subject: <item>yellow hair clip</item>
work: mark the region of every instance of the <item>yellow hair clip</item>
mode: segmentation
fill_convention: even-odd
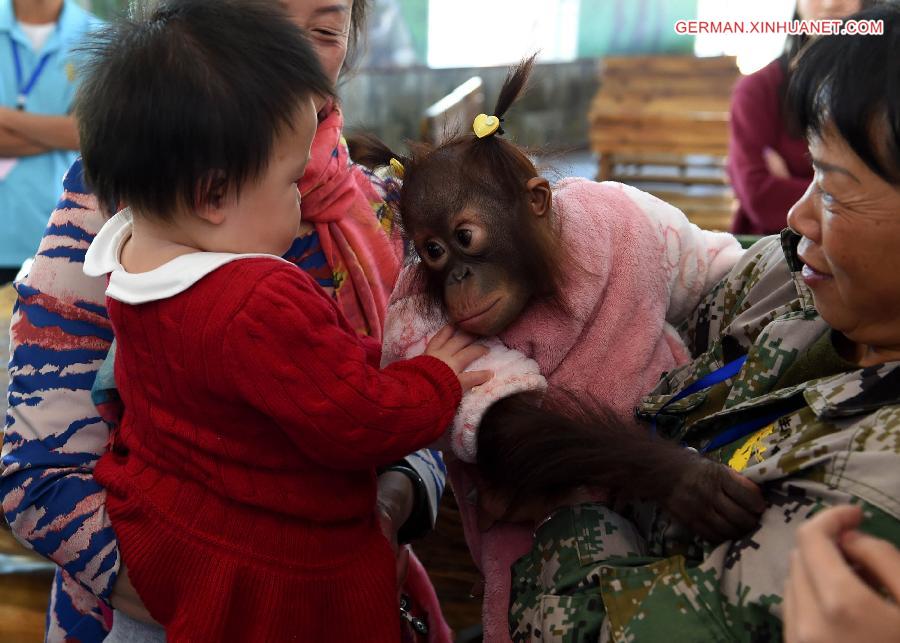
[[[404,166],[399,160],[395,158],[391,158],[389,164],[394,173],[396,177],[402,180],[404,178],[405,170]]]
[[[473,129],[476,136],[480,139],[494,134],[500,129],[501,119],[500,119],[493,115],[489,116],[485,114],[479,114],[475,119],[473,125]]]

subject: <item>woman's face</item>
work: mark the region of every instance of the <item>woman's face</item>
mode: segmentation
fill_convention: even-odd
[[[856,13],[862,9],[862,0],[798,0],[797,5],[797,12],[801,20],[813,20],[842,19]]]
[[[325,72],[332,82],[336,83],[347,54],[352,6],[352,0],[279,0],[296,25],[307,31]]]
[[[804,264],[802,276],[812,291],[816,307],[825,321],[858,345],[884,351],[900,350],[900,187],[890,184],[873,172],[832,128],[826,128],[824,136],[808,141],[816,176],[808,190],[788,213],[788,225],[802,236],[798,251]]]

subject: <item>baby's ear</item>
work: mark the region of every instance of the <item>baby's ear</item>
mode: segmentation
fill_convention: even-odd
[[[224,172],[220,170],[211,170],[206,175],[197,185],[194,196],[194,212],[201,218],[215,225],[221,224],[225,219],[224,207],[227,200],[229,187]]]

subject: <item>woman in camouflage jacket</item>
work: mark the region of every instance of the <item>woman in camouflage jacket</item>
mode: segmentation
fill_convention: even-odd
[[[900,545],[900,104],[900,8],[883,7],[855,17],[883,21],[884,36],[833,36],[817,39],[799,59],[788,98],[808,138],[816,175],[812,186],[790,212],[788,231],[759,241],[708,296],[681,330],[692,351],[694,362],[666,374],[637,411],[639,417],[655,423],[660,433],[735,469],[762,486],[768,506],[757,528],[742,539],[712,545],[687,532],[654,506],[641,505],[613,510],[597,503],[556,510],[536,528],[533,550],[514,565],[510,626],[514,641],[768,641],[782,638],[783,591],[796,530],[806,519],[828,506],[854,504],[863,510],[860,530]]]

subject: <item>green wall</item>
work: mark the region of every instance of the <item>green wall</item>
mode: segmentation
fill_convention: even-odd
[[[409,27],[414,47],[419,61],[424,65],[427,60],[428,20],[428,4],[426,0],[399,0],[401,11]]]
[[[694,37],[675,34],[674,23],[680,19],[696,19],[697,0],[581,0],[579,27],[578,58],[592,58],[607,55],[651,53],[693,53]]]

